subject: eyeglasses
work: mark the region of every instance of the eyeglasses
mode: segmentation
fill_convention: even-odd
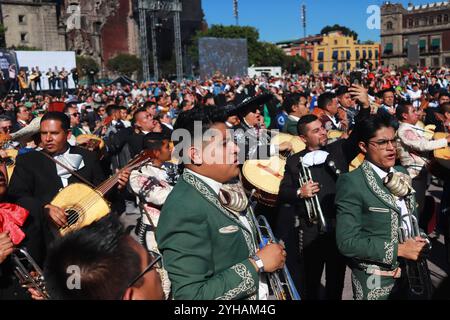
[[[137,276],[129,283],[127,287],[133,287],[139,279],[143,277],[146,273],[153,269],[153,267],[160,268],[162,268],[162,262],[161,264],[162,257],[159,253],[152,251],[150,251],[150,255],[152,258],[152,260],[148,266]]]
[[[389,143],[391,143],[392,147],[394,147],[394,149],[397,145],[397,140],[395,139],[391,139],[393,140],[385,140],[373,141],[369,141],[369,144],[373,144],[377,146],[379,150],[386,150]]]
[[[12,126],[7,126],[5,127],[0,127],[0,131],[1,130],[4,132],[8,131],[8,132],[12,130]]]
[[[80,115],[80,113],[72,113],[71,116],[75,117],[79,117]]]

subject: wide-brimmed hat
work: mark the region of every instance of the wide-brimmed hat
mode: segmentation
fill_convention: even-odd
[[[229,111],[229,115],[235,115],[244,116],[253,111],[255,111],[263,105],[267,103],[274,98],[273,94],[265,93],[267,94],[257,95],[259,96],[245,98],[243,101],[238,104],[234,108]]]

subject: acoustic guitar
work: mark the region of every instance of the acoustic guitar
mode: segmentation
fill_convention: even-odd
[[[447,147],[439,149],[434,150],[432,159],[429,165],[429,169],[432,174],[437,177],[444,180],[450,179],[450,148],[448,145]],[[437,132],[434,136],[434,140],[438,140],[446,138],[448,134],[443,132]]]
[[[67,225],[58,230],[61,236],[89,225],[107,215],[110,211],[110,205],[103,197],[116,185],[119,176],[121,172],[127,169],[132,170],[145,164],[151,160],[149,151],[144,151],[133,159],[121,170],[94,189],[87,185],[82,183],[78,183],[70,184],[59,192],[51,202],[51,204],[63,209],[67,216]]]
[[[277,202],[280,185],[284,175],[286,160],[289,155],[300,152],[307,147],[299,137],[283,133],[280,133],[272,139],[271,144],[274,145],[279,145],[284,142],[290,142],[293,146],[293,151],[290,153],[279,153],[279,155],[274,156],[267,160],[249,160],[245,162],[242,171],[242,182],[247,191],[255,190],[254,197],[261,203],[268,206],[275,207]]]

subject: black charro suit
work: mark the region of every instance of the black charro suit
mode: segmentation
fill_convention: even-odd
[[[12,200],[16,202],[24,198],[32,198],[36,201],[38,206],[41,208],[50,203],[53,199],[63,187],[61,179],[57,174],[56,164],[39,151],[31,151],[31,152],[18,156],[16,160],[16,166],[13,173],[8,190],[9,195]],[[70,147],[70,154],[79,154],[83,157],[84,167],[75,172],[96,186],[105,180],[104,174],[97,159],[96,153],[77,147]],[[54,238],[53,233],[50,231],[48,222],[42,224],[44,239],[47,246]],[[75,183],[85,183],[73,175],[68,180],[68,184]],[[46,222],[45,217],[42,221]]]
[[[15,199],[23,197],[32,197],[37,199],[43,206],[49,204],[63,186],[61,179],[57,174],[56,163],[48,158],[40,152],[36,151],[31,152],[18,156],[16,160],[16,166],[13,173],[9,187],[9,195]],[[75,172],[95,186],[97,186],[106,179],[102,170],[95,154],[79,147],[70,147],[70,154],[79,154],[83,157],[84,167]],[[73,175],[68,180],[69,184],[76,182],[85,183]]]
[[[328,226],[328,232],[324,233],[320,232],[320,225],[310,223],[304,200],[300,199],[297,193],[300,187],[299,181],[300,159],[310,151],[305,150],[288,158],[283,179],[280,186],[279,198],[280,212],[276,229],[277,236],[285,242],[288,254],[287,265],[290,270],[294,280],[304,299],[318,299],[322,272],[325,263],[326,265],[326,299],[335,300],[341,299],[345,274],[345,260],[339,253],[336,246],[335,233],[336,210],[335,201],[337,173],[328,164],[333,161],[342,174],[348,172],[349,164],[359,154],[358,141],[358,134],[355,130],[348,139],[335,142],[321,149],[329,153],[325,163],[318,165],[309,168],[314,182],[318,182],[321,190],[318,194],[319,201]],[[358,122],[369,115],[369,109],[363,109],[357,117]]]

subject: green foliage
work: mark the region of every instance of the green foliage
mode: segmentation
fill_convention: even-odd
[[[320,33],[323,35],[324,34],[335,31],[341,31],[343,35],[348,36],[352,36],[356,41],[358,38],[358,34],[354,31],[344,26],[343,26],[336,24],[332,26],[330,26],[328,25],[322,29]]]
[[[131,77],[134,72],[138,71],[141,67],[141,60],[134,55],[124,54],[119,54],[108,61],[107,66],[109,69],[121,75],[125,75]]]
[[[95,74],[99,72],[99,67],[96,61],[93,59],[89,57],[81,56],[77,56],[76,59],[76,64],[81,76],[85,76],[89,74],[89,70],[93,70]]]
[[[22,45],[18,46],[14,46],[9,49],[11,49],[17,51],[41,51],[42,49],[40,48],[28,46]]]
[[[286,56],[284,61],[283,68],[292,74],[306,74],[310,72],[311,70],[311,65],[309,61],[300,56]]]
[[[0,24],[0,47],[4,47],[6,46],[5,39],[5,34],[7,30],[7,28],[2,24]]]

